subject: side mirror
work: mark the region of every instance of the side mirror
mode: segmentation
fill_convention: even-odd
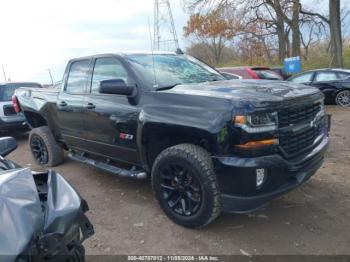
[[[122,95],[131,96],[133,95],[135,91],[135,87],[129,86],[121,79],[112,79],[110,80],[104,80],[100,82],[99,92],[105,94],[115,94]]]
[[[17,148],[17,143],[15,138],[11,137],[4,137],[0,138],[0,154],[3,158],[4,157],[9,154]]]

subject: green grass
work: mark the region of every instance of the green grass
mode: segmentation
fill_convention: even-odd
[[[323,46],[317,46],[309,51],[309,55],[308,60],[302,59],[302,70],[305,71],[315,69],[324,68],[328,68],[330,65],[330,59],[327,52],[326,48]],[[214,67],[220,67],[241,66],[251,66],[251,65],[276,67],[284,65],[277,63],[270,64],[262,57],[256,57],[246,60],[238,59],[216,65]],[[343,52],[344,68],[350,69],[350,44],[347,44],[344,48]]]

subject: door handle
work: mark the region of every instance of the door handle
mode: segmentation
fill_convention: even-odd
[[[92,103],[88,103],[86,106],[87,109],[93,109],[97,107]]]
[[[64,101],[61,101],[61,103],[60,101],[58,105],[62,107],[68,106],[66,105],[68,104]]]

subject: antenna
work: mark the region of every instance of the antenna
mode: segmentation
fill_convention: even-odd
[[[153,50],[154,48],[152,44],[152,34],[151,32],[150,19],[148,15],[148,22],[149,30],[150,40],[150,44],[152,55],[152,64],[153,68],[154,80],[154,85],[158,84],[157,83],[156,74],[155,66],[154,55],[154,50]]]
[[[163,50],[173,51],[179,49],[179,45],[176,31],[173,17],[171,9],[169,0],[155,0],[154,5],[154,43],[153,48],[156,50],[164,49]]]
[[[51,81],[52,85],[54,85],[54,81],[52,75],[51,70],[49,67],[47,70],[49,74]]]

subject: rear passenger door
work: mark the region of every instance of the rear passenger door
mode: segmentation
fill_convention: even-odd
[[[87,87],[88,73],[91,60],[89,59],[85,59],[81,60],[76,60],[70,63],[68,66],[64,76],[64,86],[59,95],[56,103],[57,109],[57,117],[62,137],[68,146],[74,148],[84,148],[84,140],[85,132],[82,119],[84,115],[83,101],[87,91]]]
[[[91,78],[89,82],[91,87],[90,93],[85,97],[84,106],[84,124],[86,132],[85,134],[87,151],[113,159],[124,161],[135,164],[139,163],[138,155],[136,145],[136,136],[138,115],[140,110],[138,106],[130,104],[126,95],[106,94],[99,93],[100,82],[104,80],[121,79],[130,86],[135,84],[134,80],[130,75],[127,69],[119,58],[112,56],[105,57],[97,57],[93,63]]]

